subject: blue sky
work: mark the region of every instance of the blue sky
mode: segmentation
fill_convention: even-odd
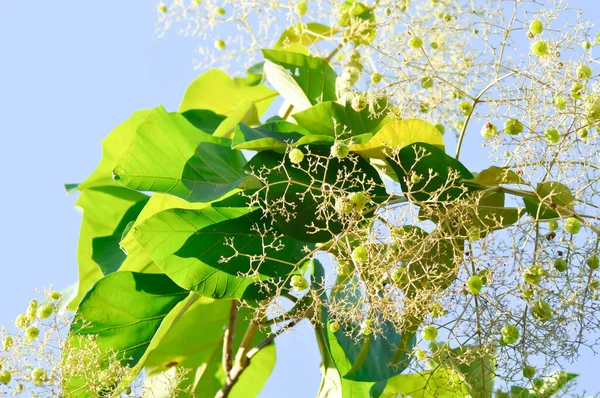
[[[51,284],[58,288],[66,287],[76,280],[76,248],[81,216],[74,209],[75,196],[65,197],[63,183],[80,182],[95,168],[100,156],[100,141],[136,109],[151,108],[161,104],[170,110],[175,110],[186,87],[200,73],[192,68],[195,43],[172,34],[161,40],[154,34],[155,8],[152,1],[130,0],[126,1],[106,0],[99,2],[34,2],[1,0],[3,20],[0,26],[0,138],[0,167],[2,171],[0,247],[0,324],[6,324],[25,308],[35,289]],[[297,333],[284,335],[278,342],[278,364],[261,397],[279,397],[283,388],[287,397],[314,397],[320,382],[318,351],[311,331],[305,324]],[[582,372],[580,387],[597,391],[596,375],[600,358],[588,354],[566,370]],[[570,3],[583,7],[585,16],[592,19],[600,16],[600,3],[589,0],[577,0]]]

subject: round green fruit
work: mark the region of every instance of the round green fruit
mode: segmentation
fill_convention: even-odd
[[[392,279],[396,282],[401,286],[405,286],[409,281],[407,273],[405,268],[404,267],[400,267],[396,269],[395,269],[392,274]]]
[[[586,41],[582,41],[581,44],[580,44],[583,49],[586,50],[590,49],[592,45],[591,44],[590,42]]]
[[[504,124],[504,130],[507,134],[512,135],[517,135],[523,132],[524,128],[523,124],[518,120],[516,119],[508,119]]]
[[[535,285],[539,284],[541,280],[542,277],[546,275],[546,271],[542,268],[538,266],[532,266],[528,268],[523,272],[523,277],[524,281],[530,284]]]
[[[223,16],[226,14],[226,10],[224,8],[220,7],[217,7],[215,11],[218,15]]]
[[[340,262],[337,267],[337,274],[340,276],[345,276],[350,274],[351,272],[351,268],[349,264],[344,261],[345,262]]]
[[[463,101],[458,104],[459,111],[462,115],[467,116],[472,112],[473,108],[473,106],[471,102],[469,101]]]
[[[415,357],[416,356],[418,360],[425,360],[427,357],[427,352],[424,350],[417,350],[416,353]]]
[[[0,371],[0,383],[6,385],[10,383],[12,377],[10,372],[6,370],[2,370],[4,371]]]
[[[30,324],[31,323],[31,319],[28,315],[24,314],[19,314],[16,318],[15,323],[16,327],[22,330],[26,329]]]
[[[434,326],[430,325],[425,327],[424,327],[422,331],[422,336],[423,340],[430,341],[432,341],[436,339],[438,335],[438,329]]]
[[[480,292],[482,288],[483,284],[481,278],[477,275],[473,275],[468,279],[467,283],[467,287],[469,292],[474,295],[478,295]]]
[[[590,269],[591,270],[595,270],[599,268],[600,266],[600,260],[597,255],[593,255],[586,260],[586,263]]]
[[[349,154],[350,150],[348,145],[345,143],[341,141],[337,141],[332,145],[331,150],[331,156],[334,157],[341,159],[346,158]]]
[[[299,275],[293,275],[291,279],[291,285],[295,290],[300,291],[304,290],[308,288],[308,281],[303,276]]]
[[[562,96],[558,95],[554,97],[554,104],[559,110],[563,110],[566,109],[566,102],[564,98]]]
[[[25,330],[25,335],[28,340],[34,340],[38,337],[40,332],[38,328],[36,327],[30,327]]]
[[[572,97],[576,99],[580,99],[582,98],[582,94],[584,87],[581,83],[576,83],[571,86],[571,93]]]
[[[356,95],[352,98],[351,105],[352,109],[357,112],[359,112],[365,109],[367,105],[367,103],[366,98],[362,95],[358,94],[360,95]]]
[[[526,378],[531,379],[535,376],[536,372],[536,370],[534,367],[527,365],[523,367],[523,376]]]
[[[542,322],[546,322],[552,319],[553,315],[552,310],[549,304],[542,300],[538,300],[531,308],[531,313],[533,317]]]
[[[289,152],[288,156],[291,163],[295,164],[299,164],[304,160],[304,156],[303,152],[299,149],[298,148],[294,148]]]
[[[540,389],[545,386],[545,382],[543,379],[537,378],[535,379],[534,379],[532,383],[534,387],[534,389]]]
[[[366,262],[368,256],[367,251],[363,246],[357,246],[353,251],[351,256],[354,261],[358,264],[362,264]]]
[[[516,343],[519,339],[520,335],[519,329],[516,327],[512,325],[507,325],[502,328],[501,333],[503,340],[508,344],[512,344]]]
[[[581,227],[581,224],[579,220],[573,217],[569,217],[566,221],[564,225],[565,231],[571,234],[576,234],[580,231]]]
[[[408,43],[409,47],[416,49],[422,47],[423,43],[422,39],[416,36],[413,36],[409,41]]]
[[[412,175],[411,173],[411,178],[410,178],[412,183],[414,184],[418,184],[421,180],[421,178],[418,174],[414,173]]]
[[[62,298],[62,294],[56,291],[52,291],[50,294],[50,298],[54,300],[58,300]]]
[[[3,349],[5,350],[9,350],[12,346],[14,342],[13,338],[10,336],[5,336],[3,340]]]
[[[548,228],[552,231],[553,231],[557,230],[559,226],[557,221],[555,220],[550,220],[548,224]]]
[[[528,288],[524,288],[522,291],[522,296],[525,300],[529,300],[530,299],[534,296],[534,292],[532,289]]]
[[[432,49],[438,49],[439,46],[437,42],[431,42],[431,44],[430,45]]]
[[[53,314],[54,310],[52,306],[50,305],[44,305],[39,309],[38,314],[39,318],[43,319],[47,319],[48,318]]]
[[[378,84],[380,83],[382,79],[382,75],[378,73],[373,73],[372,77],[371,75],[371,80],[373,84]]]
[[[303,16],[307,14],[308,8],[307,3],[303,1],[302,1],[297,4],[296,5],[294,9],[297,15],[298,14],[299,16]]]
[[[158,5],[158,11],[162,13],[167,13],[168,9],[166,5],[162,3]]]
[[[582,79],[589,79],[592,75],[592,70],[589,66],[585,65],[583,65],[578,67],[577,72],[578,77]]]
[[[36,384],[39,384],[47,379],[46,371],[42,368],[38,367],[39,368],[34,368],[31,373],[32,378]]]
[[[340,328],[340,324],[336,321],[335,321],[331,323],[330,322],[329,329],[332,333],[336,333]]]
[[[369,199],[367,195],[363,192],[352,192],[348,197],[349,203],[353,206],[355,211],[359,211],[363,210],[366,205],[369,201]]]
[[[221,51],[226,49],[226,45],[225,41],[224,41],[220,39],[216,39],[214,43],[214,47],[219,50],[221,50]]]
[[[481,237],[481,231],[478,227],[474,226],[472,226],[468,228],[467,233],[468,238],[473,241],[479,240]]]
[[[434,82],[432,78],[428,76],[421,78],[421,86],[426,89],[428,89],[432,87]]]
[[[535,20],[531,22],[529,29],[530,32],[535,35],[542,33],[543,29],[543,25],[541,21],[539,20]]]
[[[351,214],[353,210],[353,205],[350,203],[346,197],[338,197],[335,202],[334,207],[336,211],[340,214],[345,215]]]
[[[557,258],[554,263],[554,265],[555,269],[559,272],[565,272],[568,268],[567,262],[562,258]]]
[[[497,127],[490,122],[487,122],[481,130],[481,134],[484,139],[488,139],[496,135],[497,133]]]
[[[589,134],[589,130],[585,128],[584,128],[578,131],[579,138],[585,139],[587,138]]]
[[[534,54],[538,56],[543,56],[547,54],[549,49],[548,43],[544,40],[540,40],[532,44],[531,49],[533,53]]]
[[[547,129],[544,134],[545,137],[549,142],[554,143],[558,143],[560,140],[560,135],[557,129]]]

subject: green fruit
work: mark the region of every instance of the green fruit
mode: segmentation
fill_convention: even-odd
[[[47,379],[46,371],[42,368],[38,367],[38,368],[33,369],[31,373],[32,378],[36,384],[40,384]]]
[[[303,1],[297,4],[296,3],[295,9],[294,7],[296,14],[298,14],[300,16],[305,16],[308,10],[308,7],[306,3],[306,2]]]
[[[472,112],[473,108],[473,106],[471,102],[469,101],[461,101],[458,106],[459,110],[462,115],[467,116]]]
[[[349,154],[350,150],[348,145],[345,143],[341,141],[337,141],[332,145],[331,150],[331,156],[334,157],[341,159],[346,158]]]
[[[356,111],[356,112],[360,112],[366,108],[367,104],[366,98],[362,95],[358,94],[360,95],[356,95],[352,98],[351,105],[352,109]]]
[[[226,48],[226,44],[223,40],[219,39],[217,40],[215,40],[214,45],[215,48],[219,50],[225,50]]]
[[[372,328],[373,324],[371,320],[368,319],[364,321],[362,325],[362,333],[367,336],[371,334],[372,334]]]
[[[416,36],[413,36],[409,41],[408,43],[409,47],[416,49],[422,47],[423,43],[422,39]]]
[[[303,276],[299,275],[293,275],[291,279],[291,283],[290,284],[296,291],[300,291],[304,290],[308,288],[308,281]]]
[[[552,231],[553,231],[557,230],[559,226],[557,221],[555,220],[550,220],[548,224],[548,228]]]
[[[413,173],[412,175],[411,173],[411,181],[413,184],[417,184],[421,181],[421,177],[417,174]]]
[[[337,270],[337,274],[341,276],[345,276],[351,273],[351,269],[350,265],[345,262],[340,262],[338,265]]]
[[[28,306],[26,313],[30,318],[35,319],[36,317],[37,311],[39,304],[37,300],[33,299],[34,300],[31,300]]]
[[[30,327],[26,329],[25,334],[26,338],[30,340],[34,340],[38,337],[40,332],[38,328],[36,327]]]
[[[524,288],[522,291],[522,295],[525,300],[529,300],[530,299],[534,296],[534,292],[532,289],[528,288]]]
[[[424,350],[417,350],[416,352],[416,356],[418,360],[425,360],[427,357],[427,352]]]
[[[483,284],[481,278],[477,275],[473,275],[468,279],[467,284],[468,290],[471,294],[475,295],[479,294],[482,288]]]
[[[335,202],[334,207],[336,211],[340,214],[345,215],[351,214],[353,210],[353,205],[349,202],[347,198],[343,197],[338,197]]]
[[[465,125],[465,121],[461,120],[460,120],[456,123],[456,127],[458,131],[462,131]]]
[[[541,21],[537,20],[535,20],[531,22],[529,29],[530,32],[535,35],[542,33],[543,29],[543,25]]]
[[[571,93],[572,97],[576,99],[580,99],[582,98],[582,94],[584,87],[581,83],[576,83],[572,85],[571,89]]]
[[[340,328],[340,324],[336,321],[331,323],[330,322],[329,329],[332,333],[336,333]]]
[[[58,293],[60,292],[52,291],[50,294],[50,298],[54,300],[58,300],[62,298],[62,294]]]
[[[579,220],[573,217],[567,219],[564,225],[565,231],[571,234],[576,234],[580,231],[581,227],[581,224]]]
[[[596,280],[591,280],[589,284],[589,288],[593,291],[597,291],[600,287],[600,281]]]
[[[586,41],[582,41],[581,44],[580,44],[583,49],[586,50],[590,49],[592,45],[591,44],[590,42]]]
[[[372,77],[371,75],[371,80],[373,84],[378,84],[380,83],[382,79],[382,75],[378,73],[373,73]]]
[[[215,10],[215,11],[218,15],[223,16],[226,14],[226,10],[224,8],[220,7]]]
[[[585,65],[581,65],[583,66],[578,67],[577,72],[578,77],[584,79],[589,79],[592,75],[592,70],[589,66]]]
[[[164,13],[166,13],[168,10],[167,6],[164,4],[162,3],[158,5],[158,8],[159,12]]]
[[[568,268],[568,266],[566,262],[563,258],[557,258],[554,263],[554,265],[555,269],[559,272],[565,272]]]
[[[552,310],[549,304],[542,300],[538,300],[531,308],[531,313],[533,317],[542,322],[546,322],[552,319],[553,315]]]
[[[43,305],[38,312],[38,314],[39,318],[44,319],[49,318],[52,314],[54,310],[52,306],[50,305]]]
[[[558,95],[554,97],[554,104],[559,110],[563,110],[566,109],[566,102],[562,96]]]
[[[541,280],[542,277],[546,275],[546,271],[542,268],[538,266],[532,266],[528,268],[523,272],[523,277],[524,281],[530,284],[535,285],[539,284]]]
[[[438,131],[443,135],[445,133],[445,129],[444,125],[440,124],[436,124],[435,126]]]
[[[408,276],[405,268],[404,267],[400,267],[396,269],[395,269],[392,274],[392,279],[400,285],[401,287],[407,285],[409,282]]]
[[[438,47],[439,47],[437,42],[431,42],[430,46],[431,46],[432,49],[438,49]]]
[[[0,383],[6,385],[10,383],[12,377],[10,372],[6,370],[2,370],[4,371],[0,371]]]
[[[439,318],[445,315],[447,312],[444,308],[440,303],[434,303],[429,309],[430,315],[431,313],[432,318]]]
[[[432,78],[427,76],[428,77],[423,77],[421,80],[421,86],[426,89],[428,89],[432,87],[434,82]]]
[[[9,350],[12,346],[14,342],[12,337],[10,336],[5,336],[3,340],[3,349],[5,350]]]
[[[368,256],[367,251],[363,246],[357,246],[353,251],[351,256],[354,261],[358,264],[362,264],[366,262]]]
[[[519,120],[511,118],[504,122],[504,130],[507,134],[512,135],[517,135],[523,132],[524,127],[523,125]]]
[[[478,274],[478,275],[481,279],[483,285],[487,285],[492,275],[492,271],[489,269],[482,269]]]
[[[600,98],[596,98],[594,102],[590,103],[590,104],[587,109],[587,113],[586,116],[594,121],[600,119]]]
[[[547,54],[548,52],[549,47],[547,42],[543,40],[541,40],[532,44],[531,49],[534,54],[538,56],[543,56]]]
[[[468,228],[467,233],[468,238],[473,241],[479,240],[481,237],[481,231],[478,227],[474,226],[472,226]]]
[[[495,398],[510,398],[510,395],[507,393],[503,391],[499,390],[498,389],[495,393]]]
[[[369,201],[369,199],[367,195],[363,192],[352,192],[348,197],[349,202],[353,207],[355,211],[359,211],[363,210],[366,205]]]
[[[434,326],[429,325],[429,326],[424,327],[422,331],[422,336],[423,340],[430,341],[432,341],[436,339],[438,335],[438,329]]]
[[[289,152],[288,156],[291,163],[295,164],[299,164],[304,160],[304,156],[303,152],[299,149],[298,148],[294,148]]]
[[[595,270],[599,268],[600,264],[600,260],[597,255],[593,255],[586,260],[586,263],[591,270]]]
[[[453,17],[449,14],[444,14],[443,17],[444,21],[447,22],[451,22],[452,18]]]
[[[533,380],[533,383],[534,389],[540,389],[545,385],[545,381],[543,379],[537,378]]]
[[[536,372],[536,370],[534,367],[527,365],[523,367],[523,376],[526,378],[531,379],[535,376]]]
[[[599,44],[600,44],[600,32],[598,32],[596,36],[596,43]]]
[[[508,344],[512,344],[516,343],[519,339],[520,335],[519,329],[516,327],[512,325],[507,325],[502,328],[501,333],[503,340]]]
[[[544,135],[547,140],[552,143],[556,143],[560,141],[560,134],[559,134],[557,129],[549,129],[545,131]]]
[[[22,330],[26,329],[30,324],[31,320],[29,316],[25,314],[19,314],[16,318],[15,323],[16,327]]]
[[[579,134],[580,138],[585,139],[587,138],[589,134],[589,130],[584,128],[578,131],[578,136]]]
[[[497,133],[497,127],[488,121],[481,130],[481,134],[483,138],[488,139],[496,135]]]

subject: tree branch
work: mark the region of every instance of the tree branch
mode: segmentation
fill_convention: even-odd
[[[229,315],[229,320],[227,328],[224,333],[224,339],[222,361],[223,368],[227,379],[232,368],[233,358],[233,344],[238,307],[239,304],[237,300],[233,300],[231,304]]]

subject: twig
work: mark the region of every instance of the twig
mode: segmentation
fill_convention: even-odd
[[[226,377],[229,377],[229,374],[232,368],[233,356],[233,343],[235,331],[236,321],[238,310],[238,304],[239,304],[237,300],[233,300],[230,307],[229,318],[228,326],[224,333],[224,339],[222,361],[223,368],[225,373]]]

